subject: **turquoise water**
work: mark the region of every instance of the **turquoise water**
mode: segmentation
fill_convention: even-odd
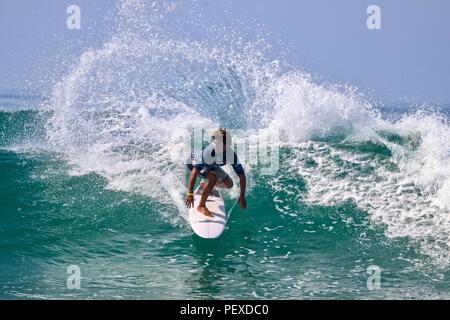
[[[234,209],[226,232],[218,241],[207,241],[194,237],[187,222],[165,218],[162,212],[177,211],[176,207],[155,202],[145,196],[108,189],[106,179],[94,173],[72,176],[68,165],[59,155],[45,151],[29,151],[24,147],[14,150],[3,147],[0,154],[0,191],[2,220],[0,243],[0,259],[2,266],[0,276],[1,298],[86,298],[123,299],[192,298],[196,299],[239,298],[302,299],[445,298],[449,298],[448,267],[434,263],[430,257],[420,252],[420,246],[407,237],[387,237],[385,227],[371,221],[370,216],[351,201],[330,206],[308,205],[298,198],[308,191],[304,180],[287,174],[279,176],[281,185],[288,186],[285,190],[274,191],[267,178],[254,176],[254,186],[248,195],[249,208],[245,211]],[[25,128],[28,121],[37,121],[35,111],[8,114],[2,113],[2,123]],[[79,265],[82,273],[81,290],[68,290],[66,284],[66,268],[71,264]],[[382,267],[382,289],[369,291],[367,287],[367,268],[370,264]],[[387,157],[385,150],[367,145],[357,147],[356,151],[375,157]],[[286,157],[292,157],[289,150],[282,149],[282,164]],[[227,197],[227,207],[232,207],[234,199]]]
[[[220,37],[203,41],[192,41],[181,34],[174,38],[164,26],[176,24],[152,14],[128,1],[120,1],[117,33],[99,48],[89,49],[80,57],[75,57],[64,74],[54,76],[57,80],[49,91],[36,96],[5,92],[0,97],[0,299],[73,299],[259,299],[441,299],[450,297],[450,135],[448,106],[375,104],[351,88],[315,81],[313,77],[282,61],[271,58],[274,54],[261,39],[245,43],[234,30],[221,30]],[[220,127],[243,129],[235,138],[246,139],[257,131],[262,134],[281,134],[280,141],[272,146],[279,149],[279,170],[264,176],[260,165],[242,159],[248,175],[247,210],[234,206],[238,188],[223,193],[231,216],[227,228],[220,240],[208,241],[194,237],[188,222],[184,201],[186,175],[180,140],[194,129]],[[81,270],[81,289],[68,289],[66,268],[76,264]],[[380,289],[368,290],[369,266],[380,267]],[[218,30],[210,26],[201,26],[200,31],[210,36]]]

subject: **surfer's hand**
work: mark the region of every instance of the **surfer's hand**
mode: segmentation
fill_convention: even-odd
[[[238,204],[239,203],[241,208],[244,209],[245,209],[247,205],[245,196],[243,195],[241,195],[238,200]]]
[[[191,195],[187,195],[186,202],[187,209],[188,208],[190,208],[194,206],[194,197]]]

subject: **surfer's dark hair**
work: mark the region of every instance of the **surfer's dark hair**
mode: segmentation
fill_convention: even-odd
[[[218,138],[222,137],[223,140],[222,141],[224,145],[231,145],[232,139],[231,140],[231,135],[223,128],[219,128],[212,133],[211,137],[212,141],[217,139]]]

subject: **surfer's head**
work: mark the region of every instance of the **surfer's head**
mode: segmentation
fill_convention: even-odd
[[[232,138],[230,134],[225,129],[221,128],[218,129],[212,132],[211,137],[212,143],[214,143],[215,147],[216,150],[220,152],[221,151],[231,146],[232,142]]]

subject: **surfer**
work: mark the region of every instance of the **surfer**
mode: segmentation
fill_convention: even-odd
[[[203,185],[201,198],[197,207],[197,211],[209,217],[213,216],[206,206],[206,202],[214,187],[224,188],[229,189],[233,187],[233,181],[221,167],[227,164],[231,164],[240,181],[240,195],[238,199],[241,208],[246,209],[246,203],[245,193],[246,187],[246,176],[243,167],[239,162],[236,153],[230,147],[232,143],[231,135],[223,128],[213,131],[211,138],[211,142],[208,146],[197,152],[192,153],[191,158],[187,166],[191,172],[189,180],[186,202],[186,206],[189,208],[194,206],[194,194],[193,192],[198,174],[202,178],[208,180]]]

